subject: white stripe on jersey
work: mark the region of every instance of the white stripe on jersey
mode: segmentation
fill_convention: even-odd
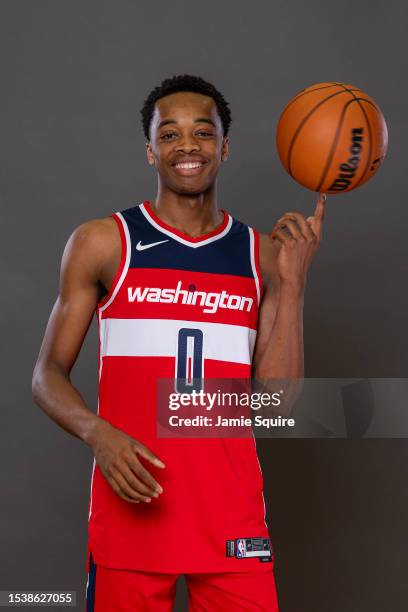
[[[255,241],[253,228],[248,226],[249,233],[250,239],[250,257],[252,270],[255,281],[257,294],[258,306],[260,302],[260,286],[258,274],[256,269],[255,260]]]
[[[193,248],[197,248],[211,243],[223,237],[228,233],[231,228],[233,220],[231,216],[227,212],[228,221],[226,226],[223,231],[217,234],[206,239],[201,240],[198,242],[194,242],[187,240],[183,238],[177,234],[163,227],[156,222],[150,215],[143,202],[139,206],[141,211],[149,223],[158,230],[162,233],[167,235],[179,242],[185,245]]]
[[[105,318],[100,320],[101,356],[133,356],[176,357],[178,338],[178,332],[180,328],[201,329],[203,333],[203,358],[250,365],[252,358],[256,336],[256,330],[242,326],[218,323],[167,319],[131,319]]]
[[[124,266],[120,277],[117,283],[109,300],[102,306],[99,309],[100,312],[104,311],[113,301],[119,290],[125,278],[129,268],[130,259],[131,255],[131,241],[128,226],[121,212],[116,212],[115,214],[120,220],[122,224],[126,240],[126,254]]]

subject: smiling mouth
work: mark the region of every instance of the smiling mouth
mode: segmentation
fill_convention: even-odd
[[[180,162],[173,164],[174,170],[179,174],[186,176],[196,175],[200,173],[203,168],[207,165],[207,161],[195,161],[193,162]]]

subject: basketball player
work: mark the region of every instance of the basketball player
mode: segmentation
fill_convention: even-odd
[[[302,309],[307,270],[320,242],[325,198],[320,194],[314,216],[305,219],[301,213],[289,212],[279,219],[270,235],[261,235],[217,205],[216,179],[221,164],[227,160],[230,111],[224,97],[210,84],[198,77],[183,75],[164,80],[147,98],[142,111],[148,163],[157,170],[158,186],[156,198],[80,225],[69,238],[62,260],[59,296],[53,308],[33,376],[33,395],[37,404],[62,428],[84,441],[95,454],[89,509],[87,611],[135,610],[161,612],[173,610],[177,576],[186,575],[190,611],[278,611],[273,571],[274,558],[265,517],[262,479],[254,438],[161,438],[156,435],[156,383],[158,378],[232,378],[303,378]],[[69,377],[95,311],[99,328],[99,382],[98,415],[89,409]]]

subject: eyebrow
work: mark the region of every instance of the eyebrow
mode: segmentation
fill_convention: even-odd
[[[207,118],[198,118],[194,120],[194,123],[206,123],[211,124],[215,129],[216,127],[215,123],[211,120],[212,119]],[[164,126],[170,124],[176,124],[177,122],[176,120],[172,119],[167,119],[162,121],[161,121],[158,126],[158,130],[159,129]]]

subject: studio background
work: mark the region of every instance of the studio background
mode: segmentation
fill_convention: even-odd
[[[230,137],[230,156],[219,176],[219,205],[243,221],[266,233],[284,211],[295,210],[309,216],[314,211],[316,196],[293,182],[280,165],[274,145],[275,125],[286,102],[301,89],[322,81],[350,82],[372,96],[382,109],[389,127],[389,153],[376,177],[357,191],[328,198],[322,244],[309,273],[304,315],[306,376],[314,377],[405,377],[407,370],[407,287],[408,255],[407,158],[404,146],[408,132],[406,113],[407,8],[401,2],[268,1],[139,3],[134,1],[3,0],[0,5],[1,84],[0,141],[1,161],[2,411],[1,432],[0,589],[77,589],[81,610],[86,581],[85,566],[87,516],[92,460],[89,448],[54,425],[34,404],[31,397],[31,376],[49,315],[57,296],[61,256],[70,233],[83,221],[108,215],[155,196],[155,172],[147,165],[139,111],[148,92],[164,78],[181,73],[197,74],[214,83],[230,102],[233,119]],[[257,440],[264,477],[267,518],[276,554],[275,573],[282,612],[344,612],[405,611],[407,598],[407,441],[396,440]],[[94,319],[71,379],[95,411],[97,394],[97,325]],[[176,610],[186,610],[184,585],[180,581]]]

